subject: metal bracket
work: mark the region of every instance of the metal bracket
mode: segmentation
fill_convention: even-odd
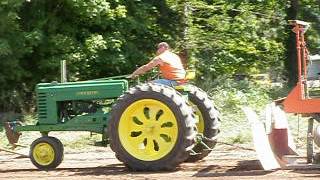
[[[212,151],[214,149],[211,148],[206,144],[202,141],[199,143],[205,147],[206,148],[202,150],[206,151]]]
[[[191,149],[188,151],[190,151],[190,155],[198,155],[202,153],[198,153]]]
[[[203,140],[214,142],[216,142],[216,138],[217,140],[216,136],[214,139],[210,139],[204,136],[203,134],[199,133],[198,133],[196,137],[196,143],[200,144],[206,148],[203,150],[208,151],[212,151],[213,149],[208,146]]]

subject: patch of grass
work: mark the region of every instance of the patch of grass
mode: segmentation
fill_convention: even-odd
[[[251,141],[251,137],[249,133],[245,132],[241,132],[239,133],[231,138],[230,137],[231,143],[242,144],[247,143]]]
[[[0,147],[4,147],[8,145],[8,142],[4,131],[1,131],[0,134]]]
[[[59,135],[60,139],[63,143],[66,148],[67,149],[80,150],[84,150],[89,146],[93,146],[95,142],[101,141],[102,137],[102,135],[100,134],[95,134],[91,136],[89,132],[69,132],[66,134],[70,135],[71,134],[75,135],[71,138],[66,136],[65,137],[66,133]]]
[[[221,141],[232,144],[251,144],[252,139],[251,130],[249,125],[245,117],[239,117],[235,120],[232,119],[237,117],[234,116],[236,115],[230,114],[226,115],[222,113],[223,118],[220,129],[221,129],[221,133],[219,139],[219,141]]]
[[[37,120],[37,115],[35,114],[27,114],[23,116],[23,122],[26,124],[36,124]]]
[[[236,81],[225,77],[221,77],[213,81],[208,81],[200,83],[199,87],[203,88],[213,99],[215,104],[220,112],[221,124],[221,132],[219,140],[233,144],[233,143],[240,144],[247,144],[252,142],[251,130],[245,115],[241,109],[245,106],[253,107],[257,110],[261,110],[267,104],[271,101],[271,99],[268,94],[267,87],[261,86],[248,81]]]
[[[305,156],[306,151],[305,153],[307,142],[307,135],[308,123],[308,119],[307,117],[303,117],[291,114],[288,114],[287,116],[290,129],[292,135],[294,139],[295,145],[296,145],[298,149],[302,149]]]

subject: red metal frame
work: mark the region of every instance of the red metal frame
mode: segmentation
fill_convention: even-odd
[[[308,23],[302,21],[294,20],[289,22],[294,26],[293,31],[296,35],[297,60],[298,62],[298,80],[297,84],[289,94],[283,102],[285,112],[290,113],[308,114],[313,113],[320,113],[320,98],[308,98],[306,94],[307,88],[307,68],[308,54],[309,54],[304,37],[304,34],[309,25]]]

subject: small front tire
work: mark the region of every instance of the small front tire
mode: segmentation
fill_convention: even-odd
[[[53,169],[60,165],[63,159],[63,145],[57,138],[45,136],[35,140],[31,145],[29,155],[32,163],[39,169],[44,170],[48,170]]]

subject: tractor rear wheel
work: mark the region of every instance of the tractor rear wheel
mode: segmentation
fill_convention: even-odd
[[[188,151],[193,147],[196,133],[195,117],[191,108],[181,94],[176,91],[172,88],[166,86],[149,83],[141,85],[132,88],[118,99],[117,103],[112,107],[110,118],[108,125],[108,132],[110,140],[110,147],[116,153],[116,157],[128,167],[134,170],[144,170],[148,171],[165,170],[172,170],[179,164],[187,159],[189,155]]]
[[[194,146],[193,151],[197,153],[194,155],[191,154],[187,160],[189,162],[194,162],[200,160],[209,155],[212,150],[216,144],[216,136],[220,133],[219,126],[219,112],[215,107],[213,101],[209,97],[206,92],[199,88],[193,85],[189,85],[189,90],[188,94],[189,102],[193,105],[195,112],[199,119],[197,125],[198,133],[202,134],[204,138],[201,141],[209,147],[205,147],[202,143],[198,143]]]
[[[38,168],[42,170],[48,170],[56,168],[62,162],[63,158],[63,146],[61,142],[56,138],[47,136],[43,136],[43,137],[37,139],[31,144],[30,153],[29,155],[32,163]]]

